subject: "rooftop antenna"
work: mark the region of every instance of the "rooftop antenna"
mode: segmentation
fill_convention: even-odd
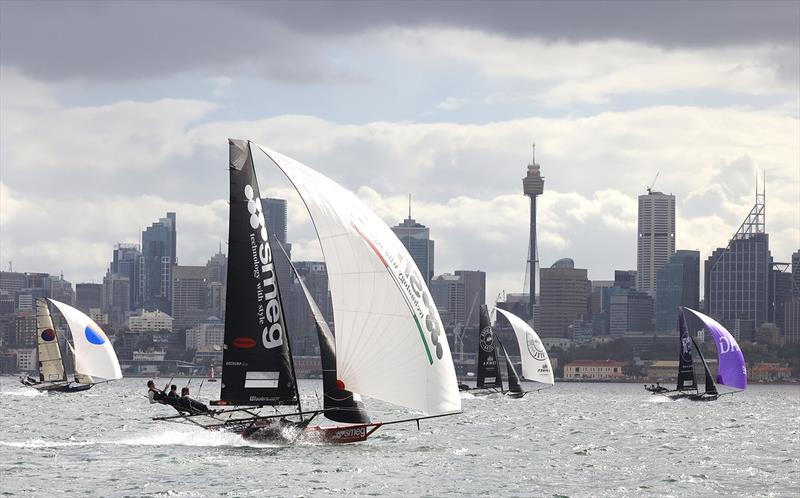
[[[651,194],[653,188],[656,182],[658,177],[659,177],[660,171],[658,171],[649,186],[646,187],[646,188],[648,195]]]
[[[8,265],[8,270],[9,272],[13,272],[13,269],[12,262],[13,261],[9,260]]]
[[[533,147],[532,161],[532,165],[534,165],[536,164],[535,157],[535,142],[534,142],[532,147]]]
[[[409,193],[408,196],[409,205],[408,208],[408,219],[411,219],[412,212],[411,211],[411,193]]]

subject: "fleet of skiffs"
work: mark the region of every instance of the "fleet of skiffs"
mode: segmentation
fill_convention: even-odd
[[[515,365],[494,330],[488,306],[481,306],[476,387],[458,383],[450,351],[436,306],[412,257],[387,225],[352,193],[320,173],[284,155],[248,141],[231,139],[229,143],[230,196],[226,312],[220,398],[211,402],[211,408],[201,404],[168,402],[166,395],[157,397],[175,408],[178,413],[153,419],[192,424],[211,430],[233,431],[248,439],[289,442],[307,440],[335,443],[362,442],[384,425],[411,422],[461,413],[461,390],[477,395],[498,393],[515,398],[554,385],[553,371],[545,346],[530,325],[507,310],[495,307],[496,317],[507,321],[516,338],[521,364]],[[42,391],[74,392],[91,388],[94,384],[122,378],[120,367],[109,338],[91,318],[66,304],[50,299],[67,323],[73,342],[65,341],[74,360],[74,380],[69,380],[60,342],[46,299],[36,302],[39,364],[39,379],[24,377],[23,384]],[[265,222],[252,152],[281,170],[298,192],[312,219],[327,267],[335,327],[334,335],[300,276]],[[748,380],[743,355],[734,337],[721,325],[702,313],[683,307],[677,320],[680,339],[678,382],[674,391],[658,385],[646,387],[654,394],[697,400],[713,400],[726,393],[745,389]],[[323,374],[323,406],[311,409],[302,407],[289,339],[291,321],[285,317],[279,275],[286,270],[301,286],[316,327]],[[686,326],[686,313],[696,316],[713,338],[717,348],[719,369],[715,378]],[[363,394],[421,414],[389,421],[372,421],[362,399]],[[499,358],[501,350],[505,360],[507,389],[503,382]],[[268,407],[272,413],[263,414],[261,409]],[[329,422],[314,423],[322,417]]]

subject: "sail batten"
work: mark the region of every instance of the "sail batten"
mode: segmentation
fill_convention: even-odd
[[[335,322],[336,365],[339,379],[348,390],[399,405],[433,414],[460,410],[461,404],[452,360],[438,312],[422,276],[405,248],[385,223],[350,192],[327,177],[288,157],[258,145],[270,160],[285,174],[304,202],[318,236],[327,267]]]

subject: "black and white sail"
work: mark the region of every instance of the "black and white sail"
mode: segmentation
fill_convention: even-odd
[[[502,380],[497,359],[497,350],[487,305],[481,305],[479,311],[479,324],[480,328],[477,367],[477,382],[476,386],[478,389],[487,388],[498,388],[502,389]]]
[[[299,403],[297,387],[277,273],[273,258],[273,248],[265,220],[249,142],[242,140],[229,140],[230,165],[229,254],[227,272],[226,312],[221,395],[218,404],[235,405],[293,405]]]
[[[697,388],[697,383],[695,379],[692,350],[693,342],[690,336],[683,310],[678,313],[678,325],[680,346],[679,355],[679,364],[677,380],[677,391],[689,389],[693,390]]]
[[[512,394],[519,394],[523,393],[520,381],[520,378],[508,354],[506,347],[497,339],[497,343],[502,349],[505,356],[507,370],[508,384],[508,391]]]

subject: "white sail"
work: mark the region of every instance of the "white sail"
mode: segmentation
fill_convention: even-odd
[[[66,382],[66,376],[57,334],[51,318],[51,314],[46,302],[42,299],[37,299],[36,301],[38,344],[38,357],[40,376],[41,382]]]
[[[553,385],[554,383],[553,370],[547,353],[539,337],[536,333],[525,321],[513,314],[500,308],[495,308],[506,317],[511,324],[518,342],[522,364],[522,376],[524,380],[533,381]]]
[[[337,373],[345,389],[392,403],[433,414],[460,410],[461,404],[453,362],[440,317],[422,276],[405,248],[385,223],[350,192],[325,176],[286,156],[259,146],[262,151],[283,171],[303,199],[315,226],[326,262],[334,311]]]
[[[107,380],[114,380],[123,378],[117,357],[109,339],[100,327],[90,318],[80,311],[66,304],[50,299],[66,319],[72,335],[74,346],[76,377],[80,383],[85,376]]]

